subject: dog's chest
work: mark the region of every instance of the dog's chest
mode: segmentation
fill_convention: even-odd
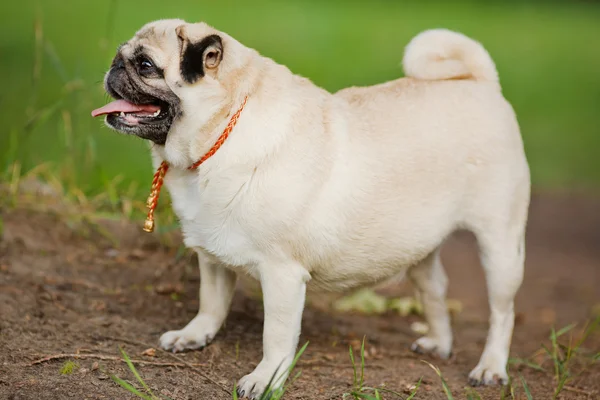
[[[239,204],[243,201],[240,195],[244,188],[246,180],[242,178],[230,178],[225,181],[216,182],[199,174],[183,171],[172,171],[175,172],[166,178],[165,183],[171,196],[173,208],[179,218],[186,246],[192,248],[201,248],[217,257],[223,262],[232,266],[246,266],[256,263],[256,249],[249,237],[245,225],[247,220],[242,213],[243,205]]]

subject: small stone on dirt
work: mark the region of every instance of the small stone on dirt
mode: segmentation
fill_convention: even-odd
[[[183,292],[183,286],[179,283],[163,283],[156,285],[154,289],[156,293],[161,294],[169,295],[173,293],[180,294],[184,293]]]
[[[109,258],[115,258],[119,255],[119,251],[116,249],[109,249],[105,252],[105,256]]]
[[[404,389],[403,388],[404,393],[409,394],[413,392],[416,388],[416,385],[414,384],[405,384]]]
[[[146,258],[146,254],[143,250],[139,249],[135,249],[134,250],[133,249],[129,255],[130,257],[131,258],[140,260]]]
[[[152,348],[149,348],[145,350],[141,353],[143,356],[154,357],[155,357],[156,353],[156,349]]]

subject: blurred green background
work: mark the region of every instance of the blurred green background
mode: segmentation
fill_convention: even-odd
[[[152,173],[146,144],[140,140],[114,133],[90,117],[90,110],[104,104],[107,99],[102,88],[102,79],[118,44],[130,38],[139,27],[150,20],[177,17],[193,21],[203,20],[272,58],[327,89],[334,91],[349,85],[369,85],[400,77],[403,48],[415,34],[427,28],[444,27],[460,31],[482,42],[497,63],[504,94],[513,105],[519,118],[536,190],[600,189],[600,3],[587,1],[540,2],[514,1],[495,2],[363,1],[209,1],[107,0],[103,1],[71,0],[17,1],[0,4],[0,75],[2,82],[0,97],[0,166],[5,180],[17,161],[23,173],[41,163],[52,162],[50,169],[64,184],[78,187],[86,194],[97,194],[107,189],[146,193]]]

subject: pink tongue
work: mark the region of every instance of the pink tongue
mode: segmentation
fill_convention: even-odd
[[[147,113],[151,114],[155,112],[161,110],[159,106],[147,104],[143,105],[134,104],[127,101],[120,99],[112,102],[98,109],[92,111],[91,115],[94,117],[107,114],[124,112],[125,113]]]

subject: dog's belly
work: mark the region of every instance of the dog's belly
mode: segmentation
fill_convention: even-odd
[[[425,180],[404,194],[393,190],[398,186],[388,184],[392,178],[383,180],[385,184],[371,182],[366,190],[357,195],[351,188],[345,191],[334,185],[325,190],[342,194],[345,201],[341,202],[331,193],[326,193],[324,198],[296,230],[297,250],[294,255],[308,270],[312,276],[311,285],[318,289],[338,291],[379,283],[404,273],[410,267],[419,263],[438,248],[448,235],[462,226],[461,199],[465,184],[462,178],[453,182],[451,191],[431,189],[436,184]],[[343,184],[343,178],[334,174],[334,180]],[[357,174],[350,173],[351,179],[356,179]]]
[[[410,267],[419,263],[438,248],[444,240],[457,226],[456,221],[449,218],[439,218],[436,224],[429,224],[426,217],[419,223],[411,224],[410,218],[406,217],[407,227],[400,223],[395,224],[393,218],[378,221],[375,228],[378,234],[361,236],[351,229],[339,234],[336,247],[330,253],[323,253],[321,249],[326,248],[328,244],[324,243],[320,245],[315,243],[306,257],[299,257],[312,275],[310,285],[319,290],[334,291],[342,291],[363,286],[373,285],[403,275]]]
[[[310,287],[315,290],[332,291],[344,291],[361,287],[375,285],[393,278],[399,280],[405,273],[410,266],[416,264],[426,256],[426,255],[419,258],[416,254],[411,258],[411,262],[407,262],[407,259],[391,259],[385,260],[368,257],[367,258],[350,260],[340,260],[339,264],[322,265],[314,269],[311,275]]]

